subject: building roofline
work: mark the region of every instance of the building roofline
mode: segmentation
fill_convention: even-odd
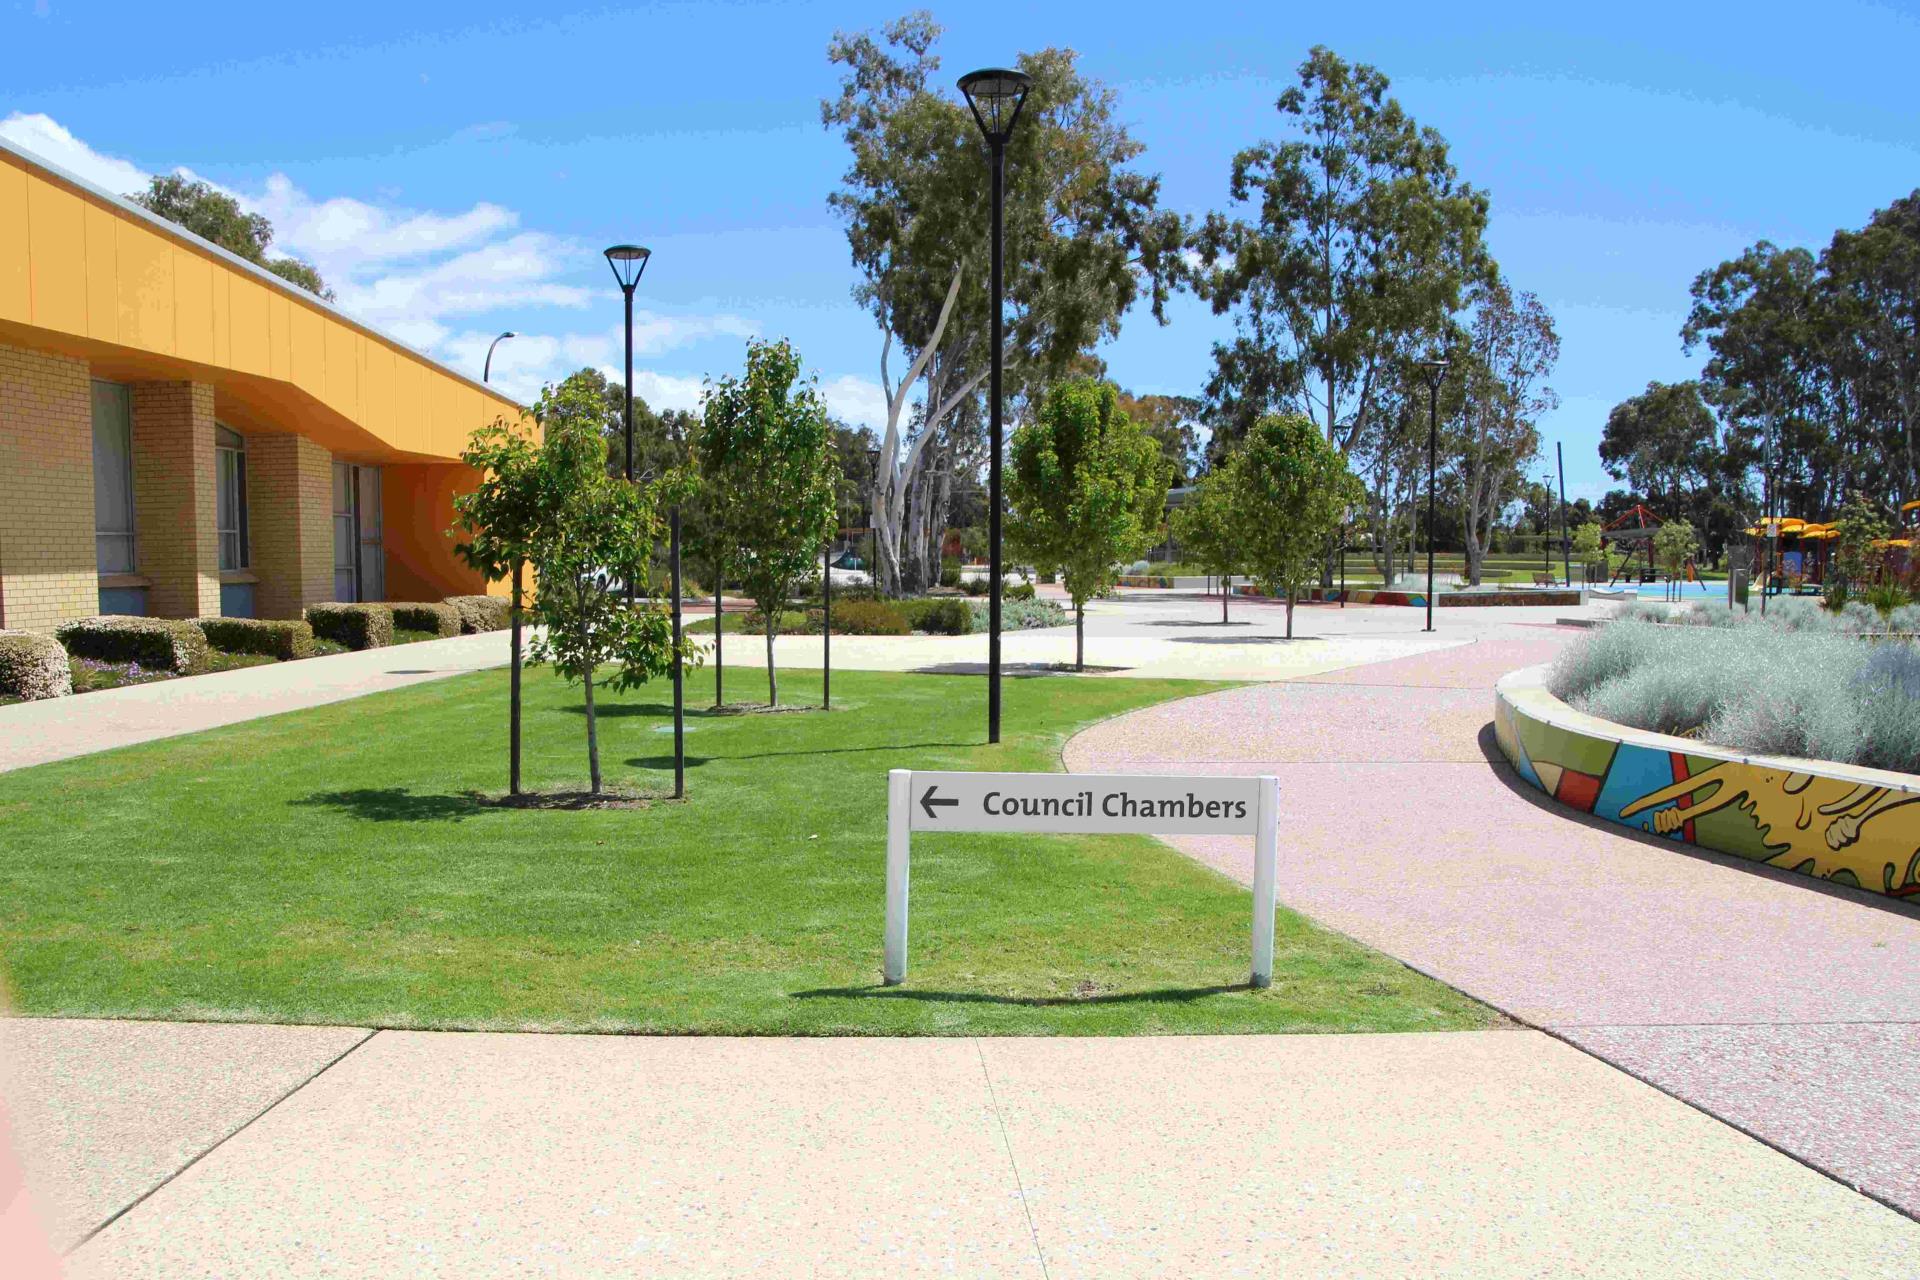
[[[476,380],[378,328],[353,317],[326,300],[115,193],[108,190],[1,136],[0,149],[24,164],[113,207],[117,212],[146,224],[151,229],[195,251],[218,259],[222,264],[251,275],[256,280],[430,366],[437,371],[524,412],[527,407],[481,380]]]

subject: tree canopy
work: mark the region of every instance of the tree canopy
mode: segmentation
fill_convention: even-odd
[[[1226,463],[1240,526],[1245,533],[1245,568],[1268,595],[1287,601],[1287,636],[1292,636],[1294,603],[1299,592],[1311,583],[1349,507],[1361,499],[1361,486],[1341,452],[1327,440],[1312,420],[1300,414],[1279,414],[1256,421]]]
[[[1119,409],[1119,396],[1113,385],[1078,379],[1060,384],[1047,394],[1033,418],[1018,428],[1009,447],[1007,490],[1010,518],[1006,536],[1013,551],[1044,573],[1058,572],[1081,620],[1085,602],[1114,586],[1121,564],[1145,552],[1155,542],[1166,500],[1168,468],[1156,441]],[[1084,637],[1076,635],[1076,666],[1084,666]]]
[[[267,256],[274,237],[273,225],[264,215],[244,211],[235,198],[206,183],[175,174],[153,176],[146,192],[130,193],[127,198],[156,214],[329,302],[335,297],[312,265],[288,255]]]

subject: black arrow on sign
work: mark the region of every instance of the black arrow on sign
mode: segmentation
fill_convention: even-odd
[[[924,793],[921,802],[924,811],[929,819],[937,819],[936,806],[957,807],[960,803],[957,799],[951,798],[936,799],[937,787],[929,786],[928,790]]]

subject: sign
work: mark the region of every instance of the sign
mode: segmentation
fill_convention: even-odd
[[[1251,835],[1256,839],[1251,981],[1256,988],[1271,984],[1277,836],[1277,780],[1271,776],[1245,777],[1093,774],[980,773],[890,770],[889,801],[884,979],[889,986],[904,982],[906,973],[911,833],[1011,831],[1058,833],[1114,833]]]

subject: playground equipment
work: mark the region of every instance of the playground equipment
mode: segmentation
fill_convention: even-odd
[[[1624,577],[1631,581],[1651,583],[1658,579],[1653,547],[1654,537],[1663,520],[1643,505],[1636,505],[1605,526],[1601,535],[1603,547],[1623,551],[1624,555],[1610,576],[1608,586],[1612,587]],[[1637,577],[1629,576],[1636,564],[1640,564]]]

